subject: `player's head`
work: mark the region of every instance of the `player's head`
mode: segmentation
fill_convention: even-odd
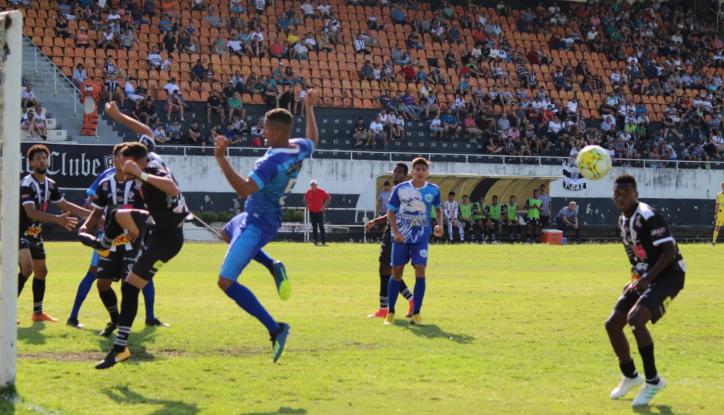
[[[448,200],[453,201],[455,199],[455,195],[456,195],[454,191],[450,191],[448,194]]]
[[[516,197],[515,195],[511,195],[509,199],[510,203],[515,203],[516,201]]]
[[[577,203],[574,201],[570,201],[568,206],[571,211],[575,210],[577,207]]]
[[[114,167],[119,173],[122,168],[122,151],[124,147],[125,147],[127,143],[119,143],[119,144],[114,145],[112,153],[113,157],[112,161]]]
[[[391,182],[389,181],[384,181],[383,186],[383,187],[385,190],[389,190],[391,186]]]
[[[498,196],[496,195],[494,195],[492,199],[492,203],[495,204],[497,204],[498,200]]]
[[[468,203],[469,201],[469,196],[467,195],[463,195],[463,201],[464,203]]]
[[[284,147],[288,146],[288,141],[290,136],[293,120],[293,116],[288,110],[279,108],[268,111],[265,115],[264,126],[264,137],[270,147]]]
[[[41,175],[46,173],[49,163],[49,159],[50,153],[49,148],[42,144],[37,144],[32,146],[27,152],[27,159],[33,172]]]
[[[541,184],[539,187],[539,190],[541,194],[545,193],[546,189],[546,185],[545,184]]]
[[[536,198],[539,196],[539,189],[534,189],[533,192],[533,197]]]
[[[421,157],[416,157],[412,162],[413,171],[412,172],[413,179],[420,181],[424,181],[429,175],[429,162],[425,158]]]
[[[130,142],[125,145],[121,151],[122,161],[121,159],[122,164],[129,160],[133,161],[143,170],[146,166],[148,162],[148,150],[146,146],[139,142]],[[127,175],[126,178],[130,179],[134,178],[130,175]]]
[[[145,145],[149,152],[151,152],[155,151],[155,140],[151,137],[147,135],[143,134],[139,136],[138,142],[144,145]]]
[[[313,179],[310,182],[310,188],[313,189],[317,189],[318,185],[318,184],[317,180]]]
[[[628,174],[621,174],[614,180],[613,197],[613,201],[617,209],[623,212],[629,212],[636,206],[638,197],[637,186],[635,178]]]
[[[392,173],[393,183],[398,184],[406,180],[408,176],[409,171],[408,167],[406,163],[399,162],[395,166]]]

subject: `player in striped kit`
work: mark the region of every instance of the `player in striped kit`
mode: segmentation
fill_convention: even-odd
[[[456,195],[454,191],[449,191],[448,198],[442,205],[445,223],[447,224],[448,234],[450,243],[454,243],[453,227],[457,227],[459,232],[460,241],[464,242],[465,239],[464,234],[464,221],[458,220],[460,212],[460,205],[455,199]]]

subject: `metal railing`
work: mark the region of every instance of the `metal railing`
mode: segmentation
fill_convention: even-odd
[[[533,165],[561,165],[571,157],[555,156],[523,156],[488,154],[468,154],[428,152],[351,150],[317,149],[311,158],[329,158],[355,160],[371,160],[395,162],[402,160],[410,160],[415,157],[422,156],[432,161],[441,161],[460,162],[468,164],[477,164],[482,163],[510,165],[524,164]],[[710,169],[724,169],[724,161],[707,161],[664,160],[613,158],[613,166],[620,166],[650,168],[664,168],[685,169],[699,168]],[[186,156],[197,155],[213,156],[213,148],[209,146],[165,145],[157,145],[157,151],[161,154],[174,154]],[[266,152],[266,148],[246,147],[229,147],[227,151],[227,156],[261,156]]]
[[[32,39],[24,35],[23,39],[28,41],[28,44],[33,48],[34,58],[33,62],[34,64],[33,70],[34,76],[33,82],[37,82],[44,83],[43,78],[39,77],[38,64],[39,59],[47,61],[53,67],[53,93],[55,96],[59,95],[58,86],[59,85],[64,89],[67,94],[73,97],[73,117],[76,118],[78,111],[80,92],[79,88],[73,83],[71,79],[66,76],[48,56],[44,55],[32,41]],[[59,75],[67,82],[58,82],[58,75]]]
[[[355,212],[355,222],[362,222],[362,224],[344,224],[340,225],[330,224],[322,224],[327,229],[339,229],[362,228],[363,232],[363,241],[367,243],[367,232],[366,225],[369,220],[374,219],[375,209],[345,208],[328,208],[324,211],[340,211]],[[294,206],[290,206],[289,209],[303,209],[304,213],[303,229],[304,235],[304,242],[310,242],[311,222],[310,224],[309,211],[304,207]],[[360,214],[364,215],[360,218]]]

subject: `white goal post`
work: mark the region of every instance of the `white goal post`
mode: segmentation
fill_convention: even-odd
[[[15,378],[17,329],[16,325],[17,307],[17,299],[19,196],[19,183],[21,167],[20,133],[21,107],[22,37],[23,15],[18,11],[0,12],[0,114],[2,122],[0,126],[0,262],[1,269],[0,282],[0,389],[14,387]]]

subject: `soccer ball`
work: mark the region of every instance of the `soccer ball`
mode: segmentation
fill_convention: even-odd
[[[612,167],[612,163],[610,155],[608,151],[601,147],[596,145],[588,145],[581,150],[577,156],[577,165],[580,172],[586,179],[593,180],[599,180],[605,176]]]

